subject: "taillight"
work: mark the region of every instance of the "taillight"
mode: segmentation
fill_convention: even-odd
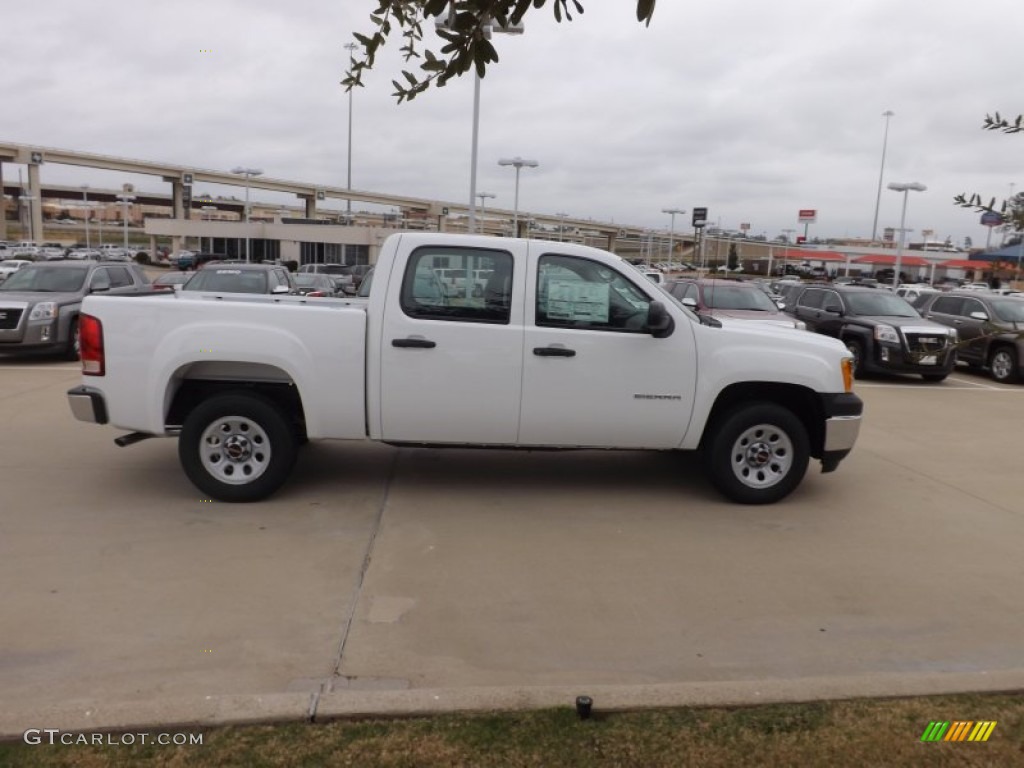
[[[307,297],[323,297],[326,295],[321,291],[313,291],[306,294]]]
[[[84,375],[101,376],[105,375],[105,359],[103,341],[103,334],[101,321],[97,318],[86,314],[80,314],[79,321],[80,355]]]

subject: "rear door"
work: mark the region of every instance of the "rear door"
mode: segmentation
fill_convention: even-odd
[[[380,412],[382,440],[400,442],[513,445],[517,438],[522,378],[524,245],[513,243],[492,248],[425,246],[413,250],[406,261],[396,263],[388,283],[380,351]],[[487,286],[475,296],[473,290],[450,293],[441,289],[440,267],[470,275],[475,270],[490,270]]]

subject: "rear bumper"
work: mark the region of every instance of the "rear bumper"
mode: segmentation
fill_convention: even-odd
[[[103,394],[97,390],[84,386],[79,386],[67,391],[68,400],[72,413],[77,420],[91,423],[108,424],[108,414]]]

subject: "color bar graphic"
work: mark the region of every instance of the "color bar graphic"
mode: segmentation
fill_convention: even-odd
[[[937,742],[941,741],[958,742],[968,741],[977,742],[988,741],[997,723],[996,721],[930,721],[921,737],[921,742]]]

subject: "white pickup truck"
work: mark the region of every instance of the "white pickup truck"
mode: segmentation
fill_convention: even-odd
[[[703,451],[712,483],[729,498],[742,503],[768,503],[783,498],[799,484],[812,457],[829,473],[850,452],[858,435],[863,403],[853,392],[850,354],[838,340],[793,329],[699,318],[622,259],[605,251],[567,243],[428,233],[394,234],[383,244],[366,300],[181,293],[129,297],[89,296],[79,319],[84,384],[67,393],[76,418],[133,431],[115,441],[121,446],[152,436],[178,436],[180,462],[191,481],[208,496],[230,502],[266,498],[286,482],[303,441],[324,439],[373,440],[399,445],[685,450]],[[488,273],[486,287],[455,295],[439,288],[438,269]]]

